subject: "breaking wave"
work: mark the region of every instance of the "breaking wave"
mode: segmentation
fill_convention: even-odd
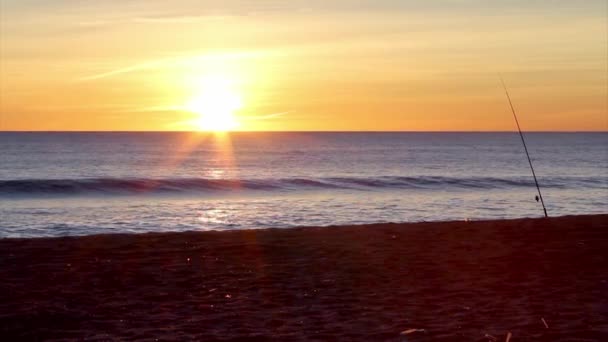
[[[432,176],[408,177],[383,176],[372,178],[339,177],[323,178],[246,179],[203,179],[199,178],[163,179],[142,179],[134,178],[122,179],[114,178],[6,180],[0,181],[0,196],[75,195],[99,194],[122,195],[176,193],[196,193],[255,190],[264,191],[290,191],[324,189],[374,190],[389,189],[438,190],[477,189],[504,189],[535,186],[533,180],[526,178],[506,178],[484,177],[464,178]],[[541,186],[548,188],[577,188],[582,187],[608,189],[608,178],[599,178],[555,177],[541,180]]]

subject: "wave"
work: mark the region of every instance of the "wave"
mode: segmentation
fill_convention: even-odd
[[[161,179],[145,179],[133,178],[127,179],[111,178],[75,179],[43,179],[9,180],[0,181],[0,196],[15,195],[40,195],[119,194],[128,195],[136,194],[214,192],[248,190],[277,191],[293,191],[311,189],[342,189],[359,190],[392,189],[441,190],[472,189],[504,189],[535,186],[533,180],[524,178],[473,177],[465,178],[432,176],[402,177],[381,176],[373,178],[341,177],[323,178],[246,179],[203,179],[199,178]],[[547,188],[583,188],[608,189],[608,178],[595,179],[572,177],[542,179],[541,186]]]

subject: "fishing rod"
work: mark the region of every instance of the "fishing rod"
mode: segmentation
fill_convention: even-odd
[[[515,110],[513,105],[508,91],[504,81],[502,77],[500,77],[501,82],[508,100],[511,110],[517,126],[518,130],[529,164],[535,183],[538,193],[538,197],[537,195],[536,199],[538,203],[539,198],[543,208],[545,217],[548,217],[547,211],[544,202],[540,188],[533,166],[527,147]]]

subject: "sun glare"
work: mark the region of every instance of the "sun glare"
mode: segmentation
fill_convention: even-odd
[[[236,118],[235,112],[242,108],[242,99],[232,80],[226,77],[220,76],[212,76],[202,78],[198,90],[185,106],[186,110],[199,116],[191,122],[195,129],[203,131],[229,131],[237,128],[239,124]]]

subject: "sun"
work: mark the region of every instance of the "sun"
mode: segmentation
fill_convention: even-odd
[[[237,128],[239,124],[234,113],[243,107],[242,99],[232,80],[228,77],[215,75],[202,78],[199,83],[197,92],[192,96],[185,106],[185,110],[198,115],[192,122],[192,125],[195,129],[203,131],[229,131]]]

